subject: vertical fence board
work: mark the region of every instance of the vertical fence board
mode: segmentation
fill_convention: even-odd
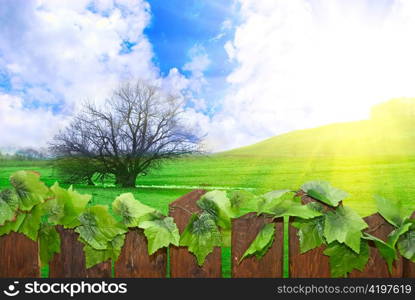
[[[308,251],[302,254],[300,252],[300,248],[298,234],[297,236],[298,230],[294,227],[290,225],[294,218],[290,218],[289,235],[289,254],[290,278],[329,278],[330,274],[329,257],[323,254],[325,246],[321,246],[317,248]],[[305,195],[301,190],[297,195],[301,197],[303,205],[312,202],[317,202],[324,206],[324,210],[329,210],[332,208],[325,204]]]
[[[55,255],[53,259],[50,263],[50,271],[49,278],[107,278],[111,277],[111,262],[109,261],[101,263],[91,268],[86,269],[85,260],[85,256],[83,250],[83,244],[78,241],[78,234],[71,230],[66,230],[61,226],[57,226],[57,231],[59,232],[61,239],[61,252]]]
[[[415,263],[403,258],[403,277],[406,278],[415,278]],[[415,219],[415,212],[414,212],[411,217],[413,219]]]
[[[0,278],[35,278],[40,277],[40,273],[38,249],[38,243],[31,240],[22,234],[14,232],[0,237]]]
[[[330,274],[329,257],[323,254],[325,246],[321,246],[317,248],[308,251],[302,254],[300,252],[300,248],[298,234],[297,236],[298,230],[290,225],[289,232],[289,254],[290,278],[329,278]]]
[[[398,258],[393,264],[392,274],[389,273],[387,265],[385,261],[381,256],[373,241],[369,241],[370,252],[370,256],[367,265],[363,271],[355,270],[350,273],[348,277],[355,278],[377,278],[402,277],[403,271],[403,264],[401,256],[398,256]],[[376,237],[386,241],[389,233],[394,229],[391,225],[386,222],[380,214],[376,213],[363,219],[370,227],[364,231]]]
[[[157,252],[150,256],[148,252],[147,241],[142,229],[135,229],[129,231],[126,236],[125,242],[119,258],[114,266],[115,277],[122,278],[161,278],[166,277],[167,257],[167,249],[165,248],[159,249]]]
[[[264,216],[257,217],[255,213],[250,213],[232,221],[232,245],[231,249],[232,253],[231,257],[232,269],[232,277],[237,278],[282,278],[283,246],[283,223],[282,219],[276,222],[276,226],[275,239],[272,246],[264,256],[258,260],[255,256],[245,258],[239,265],[239,260],[256,237],[258,233],[264,225],[270,223],[271,219],[263,217]]]
[[[170,249],[170,272],[172,278],[197,278],[210,277],[214,278],[221,277],[221,247],[216,247],[206,258],[204,265],[201,267],[198,266],[195,256],[187,250],[187,247],[180,247],[172,246]],[[191,216],[189,212],[195,213],[201,211],[197,206],[196,201],[207,191],[203,190],[195,190],[179,198],[170,204],[169,209],[169,215],[174,218],[180,232],[181,234],[188,223]]]

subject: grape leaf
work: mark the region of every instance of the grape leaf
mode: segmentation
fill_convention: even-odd
[[[314,209],[312,205],[302,205],[299,201],[295,201],[292,197],[286,197],[289,195],[286,193],[290,191],[285,190],[283,191],[276,191],[263,195],[259,205],[258,214],[264,213],[271,214],[275,218],[287,216],[296,216],[305,219],[313,218],[322,215],[322,213],[315,209]]]
[[[246,257],[250,256],[255,255],[257,259],[259,259],[263,257],[272,245],[275,237],[275,225],[274,223],[270,223],[263,226],[263,227],[258,234],[254,240],[250,245],[241,258],[240,257],[239,263]]]
[[[18,213],[14,220],[6,222],[5,223],[3,226],[0,226],[0,236],[7,234],[8,234],[11,232],[18,232],[19,229],[21,225],[25,219],[26,218],[26,214],[24,213]]]
[[[258,207],[258,200],[255,195],[247,191],[241,190],[233,190],[227,192],[227,196],[231,202],[231,206],[233,214],[233,218],[237,218],[241,217],[241,216],[251,212],[256,212]]]
[[[404,208],[400,200],[395,200],[395,201],[378,196],[375,196],[378,211],[388,222],[396,227],[400,227],[403,223],[405,219],[406,219],[413,213],[409,210]]]
[[[408,231],[402,235],[400,237],[397,243],[398,248],[401,255],[409,260],[410,260],[415,263],[415,230],[410,230]]]
[[[148,215],[157,211],[153,208],[143,204],[134,198],[134,195],[131,193],[124,193],[116,198],[112,205],[113,211],[122,218],[123,224],[128,227],[137,227],[141,221],[145,220]]]
[[[276,204],[280,202],[282,197],[290,193],[290,190],[285,189],[287,190],[277,190],[269,192],[260,196],[257,201],[257,209],[258,213],[266,212],[276,205]]]
[[[20,200],[19,203],[19,209],[22,210],[27,211],[31,210],[33,206],[43,202],[46,198],[50,197],[50,192],[44,183],[40,181],[40,176],[38,173],[30,171],[18,171],[11,175],[10,181],[14,188]]]
[[[68,190],[67,190],[60,187],[58,183],[56,183],[50,188],[55,197],[45,203],[45,209],[47,212],[49,222],[55,225],[62,225],[66,228],[73,228],[80,225],[79,218],[80,214],[84,211],[86,206],[91,199],[91,195],[82,195],[73,190],[71,186]]]
[[[231,207],[231,203],[225,192],[221,191],[210,191],[202,196],[197,202],[197,205],[203,210],[204,210],[213,216],[218,226],[227,229],[231,227],[231,219],[234,215]]]
[[[56,253],[60,253],[61,242],[59,233],[56,231],[55,227],[49,224],[42,224],[39,233],[39,254],[42,267],[47,266],[55,254]]]
[[[328,182],[324,181],[311,181],[302,185],[301,189],[309,196],[315,199],[323,202],[328,205],[335,207],[338,206],[339,202],[345,199],[348,195],[347,193],[341,190],[331,186]]]
[[[32,208],[32,210],[26,214],[26,216],[23,221],[18,230],[19,233],[22,233],[34,241],[37,241],[39,231],[40,227],[41,219],[44,211],[42,202]]]
[[[13,221],[16,216],[19,201],[16,193],[14,193],[10,190],[3,190],[0,194],[0,226],[4,225],[6,221]]]
[[[212,252],[215,246],[221,246],[222,240],[220,233],[213,217],[209,213],[204,212],[199,215],[193,214],[188,224],[184,230],[181,236],[180,243],[181,246],[187,246],[189,251],[195,255],[197,259],[199,266],[203,265],[204,262],[207,255]]]
[[[344,277],[350,272],[354,269],[359,269],[357,270],[363,271],[368,261],[369,257],[369,247],[367,241],[362,240],[358,253],[347,246],[343,244],[336,242],[330,243],[323,253],[329,257],[330,267],[332,277]]]
[[[369,234],[365,233],[363,237],[364,239],[373,241],[380,254],[386,262],[388,266],[388,269],[391,274],[392,270],[392,265],[394,260],[397,259],[397,253],[394,247],[393,247],[387,243],[380,239],[376,237]]]
[[[154,253],[159,249],[163,247],[167,247],[172,244],[179,247],[180,237],[179,230],[171,217],[166,217],[162,219],[157,219],[150,221],[144,221],[139,224],[140,228],[144,229],[144,233],[148,241],[148,251],[151,256]]]
[[[90,268],[98,264],[106,261],[112,259],[113,262],[117,261],[123,247],[125,239],[125,234],[121,234],[114,237],[114,239],[108,242],[106,249],[100,250],[95,249],[87,244],[85,244],[84,249],[85,256],[86,262],[86,268]]]
[[[324,232],[324,236],[329,244],[334,241],[344,243],[357,253],[359,253],[360,245],[362,235],[361,231],[369,226],[364,221],[358,214],[348,207],[339,206],[335,211],[328,212],[325,216]]]
[[[295,228],[299,229],[297,234],[299,238],[300,248],[301,253],[304,253],[310,250],[320,246],[325,243],[324,232],[324,216],[314,218],[310,219],[303,219],[297,218],[292,224]]]
[[[117,223],[115,219],[109,214],[107,206],[100,205],[96,205],[88,208],[80,215],[79,220],[81,225],[76,228],[75,231],[80,234],[80,238],[91,246],[97,250],[103,250],[107,249],[107,244],[115,238],[115,236],[125,233],[127,231],[125,227],[121,224]]]
[[[402,224],[402,225],[391,232],[388,236],[388,238],[387,243],[393,247],[394,248],[399,238],[409,230],[412,225],[412,224],[408,219],[407,221]]]

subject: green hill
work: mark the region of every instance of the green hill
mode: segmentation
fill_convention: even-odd
[[[316,128],[303,130],[299,130],[276,136],[252,145],[225,152],[222,154],[236,156],[267,156],[290,157],[329,156],[339,157],[348,156],[402,156],[415,155],[415,120],[388,120],[386,121],[374,119],[354,122],[332,124]]]

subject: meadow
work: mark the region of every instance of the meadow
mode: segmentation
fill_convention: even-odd
[[[91,204],[110,204],[120,193],[131,192],[142,202],[167,213],[169,203],[195,188],[216,189],[248,189],[257,194],[272,190],[287,189],[298,190],[303,183],[312,180],[325,180],[349,194],[343,204],[351,207],[363,217],[375,212],[374,195],[380,195],[387,198],[400,199],[408,210],[415,210],[415,132],[413,123],[398,127],[395,123],[380,127],[379,123],[364,121],[330,125],[313,129],[296,131],[269,139],[257,144],[218,154],[184,158],[164,163],[163,168],[151,171],[148,175],[137,178],[137,188],[116,188],[111,181],[99,183],[95,186],[74,185],[75,189],[81,193],[93,195]],[[9,186],[8,177],[14,172],[20,170],[33,170],[39,172],[43,181],[50,186],[57,180],[56,173],[49,161],[0,161],[0,190]],[[230,273],[230,248],[225,248],[223,252],[223,273],[226,278]]]

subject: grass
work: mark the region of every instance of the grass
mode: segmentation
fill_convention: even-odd
[[[400,199],[408,210],[415,210],[415,135],[415,122],[391,122],[384,124],[379,121],[361,121],[335,124],[313,129],[296,131],[269,139],[257,144],[210,156],[190,157],[166,163],[163,168],[138,179],[139,189],[124,189],[113,187],[100,187],[74,186],[79,192],[93,195],[92,203],[109,204],[118,195],[124,192],[131,192],[142,202],[167,213],[168,204],[195,187],[202,187],[213,189],[218,187],[233,188],[251,188],[257,193],[278,189],[290,189],[297,190],[306,181],[319,179],[328,181],[333,185],[348,192],[349,196],[344,204],[350,206],[362,216],[366,216],[375,212],[374,194],[378,194],[387,198]],[[44,181],[50,186],[57,178],[48,162],[0,162],[0,189],[8,186],[8,178],[15,170],[30,169],[40,172]],[[223,271],[226,278],[230,273],[230,248],[223,250]]]

